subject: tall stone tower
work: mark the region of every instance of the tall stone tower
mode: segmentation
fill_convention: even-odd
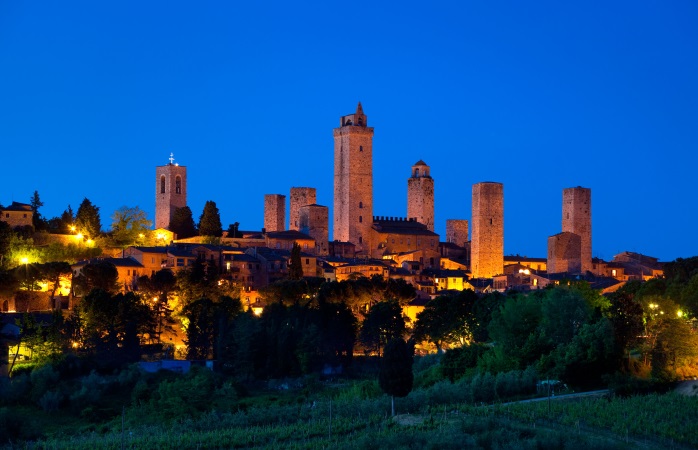
[[[333,130],[334,138],[334,212],[333,239],[353,243],[358,253],[368,254],[370,250],[370,240],[373,215],[372,204],[372,146],[373,128],[367,126],[367,119],[360,102],[354,114],[342,116],[340,120],[340,127]]]
[[[292,187],[290,190],[290,207],[289,230],[300,230],[300,208],[306,205],[316,204],[316,189],[308,187]]]
[[[412,166],[412,174],[408,181],[408,194],[407,217],[414,218],[420,223],[426,225],[428,230],[434,232],[434,181],[430,174],[430,168],[424,161],[420,160]]]
[[[285,195],[277,194],[266,194],[264,198],[264,229],[268,232],[284,231],[285,223]]]
[[[468,220],[458,219],[447,219],[446,222],[446,240],[464,248],[469,239],[469,233]]]
[[[300,227],[299,231],[308,235],[315,240],[315,255],[324,256],[328,254],[329,222],[328,207],[316,204],[310,204],[299,207],[299,219]]]
[[[186,196],[187,188],[187,180],[186,167],[175,164],[172,152],[169,159],[169,164],[156,167],[156,200],[155,223],[155,228],[169,228],[170,222],[176,209],[187,206]]]
[[[576,234],[581,237],[581,269],[583,273],[592,270],[591,227],[591,191],[589,188],[577,187],[563,189],[563,204],[562,231]]]
[[[471,251],[471,272],[473,278],[489,278],[503,273],[504,246],[503,241],[503,184],[494,182],[482,182],[473,185],[472,196],[472,228]]]

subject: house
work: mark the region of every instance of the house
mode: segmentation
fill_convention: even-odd
[[[422,260],[426,266],[438,267],[438,259],[440,255],[438,251],[439,235],[428,229],[426,225],[418,222],[413,218],[408,219],[404,218],[376,216],[373,220],[371,231],[372,235],[371,240],[373,246],[370,257],[379,258],[386,254],[396,254],[417,251],[432,251],[435,256],[430,256],[431,260]],[[422,254],[421,259],[426,255]]]
[[[1,220],[7,223],[13,228],[27,226],[33,226],[33,211],[31,205],[15,202],[13,201],[11,205],[4,207],[0,206],[0,220]]]
[[[115,266],[118,274],[117,282],[121,287],[122,292],[136,290],[138,277],[146,275],[145,270],[142,264],[132,257],[118,258],[109,258],[95,258],[88,260],[81,261],[71,265],[73,276],[72,284],[75,286],[74,279],[81,274],[84,267],[89,264],[99,261],[109,262]],[[73,295],[77,297],[87,293],[76,292],[73,289]]]

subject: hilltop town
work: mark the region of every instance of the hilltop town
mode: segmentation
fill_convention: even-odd
[[[213,265],[222,279],[236,287],[245,306],[260,311],[266,302],[260,291],[274,282],[288,278],[293,246],[299,245],[303,277],[334,281],[379,275],[386,279],[399,279],[415,287],[416,294],[411,306],[417,311],[430,299],[447,292],[470,289],[478,293],[537,290],[567,279],[586,280],[594,287],[608,292],[617,289],[630,280],[645,280],[662,276],[662,263],[655,258],[626,251],[607,261],[592,256],[591,189],[580,187],[564,188],[562,196],[561,232],[549,237],[547,258],[504,255],[503,184],[495,182],[480,182],[472,186],[472,219],[454,218],[446,221],[446,235],[442,237],[434,232],[434,179],[427,164],[422,159],[413,165],[407,183],[407,209],[405,217],[389,217],[373,214],[372,142],[373,132],[360,102],[355,112],[341,117],[339,127],[334,130],[334,216],[330,222],[329,207],[316,204],[316,187],[290,187],[288,215],[286,194],[265,194],[264,199],[264,228],[245,232],[237,223],[208,235],[190,235],[197,232],[179,232],[182,212],[187,210],[187,167],[175,163],[172,154],[168,164],[155,168],[155,230],[142,230],[140,242],[120,248],[102,248],[102,253],[94,258],[109,260],[117,269],[123,291],[138,290],[138,277],[151,276],[165,267],[176,273],[201,260]],[[15,229],[32,227],[35,218],[32,205],[14,202],[2,209],[2,220]],[[93,246],[98,233],[73,226],[67,235],[52,234],[48,241]],[[49,299],[36,300],[21,306],[6,297],[2,311],[50,309]],[[68,279],[63,279],[56,303],[70,309],[78,295]],[[90,260],[72,261],[72,276],[77,276]],[[330,224],[333,228],[333,240],[329,240]]]

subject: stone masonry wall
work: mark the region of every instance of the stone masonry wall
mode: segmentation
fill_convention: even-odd
[[[327,207],[315,204],[300,206],[299,213],[300,232],[307,234],[314,239],[316,247],[315,254],[319,256],[324,256],[328,254],[329,228],[329,215]]]
[[[434,180],[428,174],[429,166],[423,165],[413,166],[412,176],[408,180],[407,218],[414,218],[420,223],[426,225],[428,230],[434,231]],[[415,173],[415,167],[422,169],[422,172]]]
[[[334,203],[333,240],[352,242],[356,247],[357,253],[366,254],[370,251],[371,245],[370,241],[373,212],[372,205],[373,198],[372,181],[372,146],[373,128],[364,126],[349,124],[333,130],[334,138]],[[352,123],[358,123],[358,112],[352,116]],[[367,123],[361,111],[362,123]],[[343,117],[340,123],[347,123]]]
[[[548,273],[580,273],[581,269],[581,236],[567,231],[548,237],[548,245],[547,268]]]
[[[156,167],[156,197],[155,228],[163,228],[168,229],[172,217],[176,209],[187,206],[187,180],[186,167],[172,164]]]
[[[503,184],[494,182],[484,182],[473,185],[472,196],[472,227],[471,254],[471,270],[473,278],[489,278],[503,273]]]
[[[290,190],[290,195],[289,230],[300,230],[300,208],[307,205],[316,204],[316,189],[309,187],[292,187]]]
[[[469,239],[469,224],[468,220],[458,219],[448,219],[446,222],[446,238],[447,242],[450,242],[462,247],[465,247],[466,243]]]
[[[563,204],[562,231],[576,234],[581,237],[581,272],[592,271],[591,209],[591,191],[589,188],[577,187],[572,188],[567,188],[563,190]]]
[[[277,194],[266,194],[264,198],[264,227],[267,232],[284,231],[285,223],[285,195]]]

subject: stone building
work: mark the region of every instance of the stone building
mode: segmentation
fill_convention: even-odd
[[[300,231],[300,208],[307,205],[316,204],[316,189],[308,187],[292,187],[290,190],[289,230],[293,230]]]
[[[589,188],[577,187],[572,188],[567,188],[563,190],[563,203],[562,232],[570,232],[579,235],[581,239],[581,268],[582,274],[592,270],[591,225],[591,191]]]
[[[446,222],[446,242],[453,243],[461,247],[465,247],[467,242],[469,241],[469,233],[468,220],[456,219],[448,219]]]
[[[581,237],[577,234],[564,231],[548,238],[548,246],[547,269],[548,273],[566,273],[577,274],[582,271],[581,246]]]
[[[430,174],[430,168],[424,161],[420,160],[412,168],[412,174],[408,181],[407,217],[414,218],[420,223],[424,224],[429,231],[434,231],[434,181]]]
[[[504,248],[503,239],[503,184],[495,182],[482,182],[473,185],[472,196],[472,228],[471,251],[471,268],[472,278],[491,278],[495,275],[503,274],[503,253]]]
[[[267,232],[285,231],[285,196],[280,194],[266,194],[264,198],[264,227]]]
[[[370,240],[373,212],[372,205],[373,201],[372,178],[372,148],[373,128],[367,126],[367,118],[359,102],[356,113],[340,117],[340,127],[333,130],[334,140],[334,208],[333,239],[338,241],[351,242],[356,246],[356,252],[360,254],[367,254],[371,247]]]
[[[329,215],[327,207],[315,204],[309,204],[300,207],[299,212],[299,216],[300,232],[308,235],[314,239],[315,243],[315,250],[314,254],[321,256],[328,255],[329,250],[328,246],[329,234]]]
[[[438,251],[439,235],[427,229],[426,225],[418,222],[414,219],[394,217],[374,217],[372,227],[372,237],[371,241],[374,245],[369,255],[374,258],[383,258],[387,255],[419,251],[428,253],[428,259],[425,265],[431,267],[439,267],[439,255]]]
[[[7,223],[13,228],[27,226],[33,226],[33,211],[31,205],[15,202],[13,201],[11,205],[7,207],[2,207],[0,204],[0,220]]]
[[[179,208],[187,206],[186,196],[187,190],[187,178],[186,167],[174,163],[174,158],[170,153],[169,164],[156,167],[156,197],[155,228],[162,228],[169,229],[170,222],[175,211]]]

